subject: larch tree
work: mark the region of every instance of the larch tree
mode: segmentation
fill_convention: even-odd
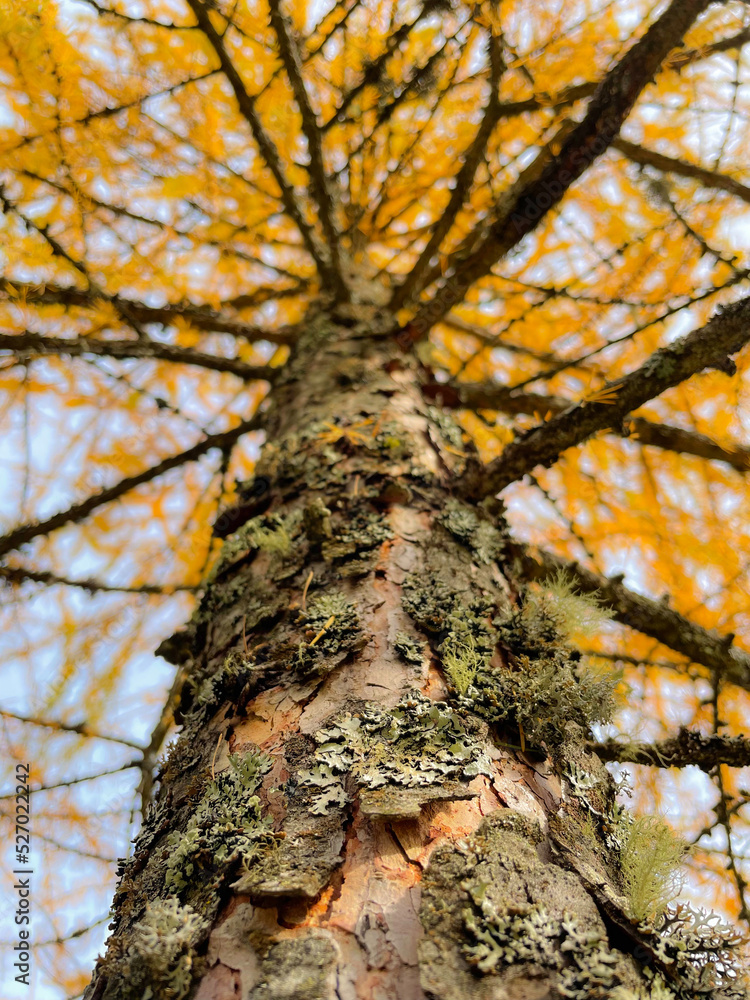
[[[6,888],[21,861],[32,869],[32,921],[5,924],[9,985],[22,991],[35,974],[39,996],[116,1000],[476,1000],[745,998],[743,926],[747,924],[750,741],[742,733],[750,708],[750,439],[746,403],[750,332],[747,134],[750,8],[738,0],[342,0],[1,0],[0,194],[2,415],[7,469],[0,542],[4,654]],[[19,825],[18,767],[31,766],[31,843]],[[90,958],[112,929],[91,978]]]

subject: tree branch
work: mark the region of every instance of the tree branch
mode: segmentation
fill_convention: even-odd
[[[51,233],[49,225],[39,225],[21,211],[17,205],[9,199],[5,191],[4,185],[0,182],[0,204],[5,212],[12,211],[24,224],[28,230],[36,232],[47,244],[51,249],[55,257],[66,262],[85,280],[91,293],[110,303],[116,310],[123,320],[134,330],[140,339],[147,339],[145,332],[138,321],[129,311],[125,302],[121,300],[116,304],[112,296],[105,292],[91,277],[84,261],[75,259]]]
[[[572,405],[570,400],[563,397],[523,391],[495,383],[435,383],[421,387],[431,399],[440,399],[442,405],[457,409],[464,408],[472,410],[485,409],[494,410],[513,415],[522,414],[557,415],[565,411]],[[641,417],[629,417],[621,425],[608,430],[629,439],[635,439],[641,444],[724,463],[745,474],[750,468],[750,449],[737,445],[730,449],[723,447],[704,434],[668,424],[655,422]]]
[[[626,743],[613,740],[589,743],[588,749],[597,754],[603,761],[646,765],[665,768],[695,766],[706,772],[710,772],[719,766],[742,767],[750,766],[750,739],[740,736],[705,735],[682,727],[677,735],[654,743],[632,742]]]
[[[248,93],[240,75],[226,51],[222,37],[215,28],[209,15],[209,10],[201,0],[187,0],[199,26],[208,39],[218,58],[222,69],[235,95],[240,112],[249,125],[261,156],[271,172],[279,188],[281,199],[287,213],[297,227],[308,251],[317,265],[321,278],[334,289],[341,287],[341,279],[332,267],[324,248],[320,243],[313,229],[305,218],[303,210],[297,200],[292,187],[286,179],[281,159],[277,149],[264,127],[256,111],[255,98]]]
[[[750,449],[737,445],[730,450],[719,445],[709,437],[698,432],[686,430],[676,426],[653,422],[643,418],[631,418],[626,422],[625,429],[629,437],[634,437],[641,443],[680,453],[693,455],[704,459],[723,462],[741,473],[747,473],[750,468]]]
[[[441,288],[427,301],[422,304],[405,332],[412,341],[424,337],[431,327],[456,304],[461,301],[472,284],[490,272],[492,266],[535,229],[551,208],[555,207],[574,183],[610,146],[641,93],[650,82],[667,56],[698,17],[714,0],[673,0],[670,5],[603,80],[591,100],[586,115],[565,140],[559,153],[546,164],[540,175],[512,196],[510,203],[501,207],[499,215],[478,247],[454,267]]]
[[[159,90],[143,95],[123,104],[91,110],[80,118],[65,123],[67,128],[73,125],[87,125],[92,121],[100,118],[104,119],[115,116],[123,111],[129,110],[153,98],[174,94],[178,90],[192,83],[200,82],[218,74],[221,70],[213,69],[196,76],[187,78]],[[59,130],[60,126],[59,120],[48,132],[38,133],[21,137],[15,145],[3,151],[7,154],[23,147],[39,139],[45,138],[49,135]]]
[[[193,31],[197,29],[196,25],[179,25],[169,22],[163,22],[147,17],[136,17],[125,14],[113,9],[101,5],[95,0],[76,0],[76,2],[85,4],[92,8],[100,16],[104,18],[109,17],[128,23],[142,24],[153,27],[184,31]]]
[[[698,625],[660,601],[656,601],[636,593],[623,586],[620,578],[607,578],[559,556],[543,551],[536,551],[533,557],[522,545],[513,544],[510,549],[526,579],[533,580],[544,579],[562,570],[571,575],[580,591],[591,594],[597,593],[601,601],[612,610],[615,620],[655,639],[662,644],[715,672],[721,679],[750,691],[750,654],[733,646],[734,635],[730,633],[723,635]]]
[[[726,175],[677,158],[670,157],[648,149],[620,138],[616,138],[611,145],[634,163],[651,166],[663,172],[667,172],[683,177],[696,180],[704,186],[715,189],[725,191],[738,197],[746,203],[750,203],[750,187]]]
[[[34,332],[27,331],[21,334],[0,334],[0,351],[10,351],[19,354],[31,354],[37,356],[81,356],[90,354],[118,359],[132,358],[162,360],[204,368],[221,372],[229,372],[246,380],[262,380],[271,381],[278,370],[262,366],[249,365],[236,358],[226,358],[171,344],[166,344],[149,340],[99,340],[83,337],[74,339],[46,337]]]
[[[750,296],[719,311],[704,327],[655,352],[642,367],[632,373],[610,383],[592,398],[570,407],[558,416],[518,436],[508,444],[501,455],[487,466],[467,474],[462,487],[467,495],[477,498],[497,493],[539,465],[546,467],[554,463],[565,450],[580,444],[599,431],[620,427],[625,416],[649,400],[706,368],[715,368],[732,374],[734,367],[728,358],[740,350],[750,339]]]
[[[695,49],[673,52],[668,61],[668,67],[679,72],[683,67],[703,60],[715,54],[742,48],[750,41],[750,28],[745,28],[735,34]]]
[[[12,586],[28,582],[40,583],[46,586],[62,585],[80,588],[91,593],[125,593],[168,596],[176,592],[194,592],[198,587],[183,585],[165,585],[145,584],[130,586],[116,586],[91,578],[73,579],[56,574],[49,571],[38,571],[26,568],[14,566],[0,566],[0,578],[4,579]]]
[[[79,523],[100,507],[119,498],[139,485],[149,482],[172,469],[196,460],[213,448],[226,448],[244,434],[262,427],[262,417],[257,415],[230,430],[215,433],[185,451],[165,459],[141,473],[124,478],[114,485],[90,496],[86,499],[44,520],[21,525],[0,537],[0,558],[37,537],[49,533],[70,523]]]
[[[311,193],[317,205],[324,234],[330,252],[332,266],[338,278],[336,291],[339,296],[348,299],[348,294],[342,273],[339,249],[339,235],[335,225],[335,201],[330,181],[325,168],[322,147],[322,133],[309,99],[304,81],[300,54],[288,28],[287,19],[281,10],[280,0],[269,0],[271,25],[277,37],[281,58],[301,115],[302,129],[307,141],[310,164],[308,168]]]
[[[424,275],[420,284],[425,289],[444,274],[452,275],[458,272],[465,262],[481,251],[492,238],[492,223],[482,217],[475,226],[452,252],[447,259],[437,263]],[[518,193],[529,189],[543,174],[550,163],[554,161],[556,153],[574,128],[576,123],[570,121],[564,121],[558,130],[540,150],[536,156],[521,172],[509,190],[504,194],[503,203],[505,207],[514,203]],[[419,322],[416,317],[406,328],[411,339],[419,339],[422,335],[419,331]],[[439,318],[443,322],[449,322],[444,312]],[[443,291],[452,283],[453,278],[449,277],[447,284],[443,287]],[[430,329],[425,327],[424,334]]]
[[[72,286],[30,285],[16,282],[0,277],[0,289],[10,300],[25,304],[61,304],[68,306],[93,309],[101,302],[111,303],[119,313],[118,306],[122,305],[143,324],[154,323],[167,327],[180,319],[187,320],[197,329],[209,332],[225,333],[252,341],[263,340],[279,344],[291,344],[295,338],[295,330],[288,327],[272,330],[262,329],[225,315],[208,307],[196,306],[188,302],[169,303],[159,307],[149,306],[137,301],[117,296],[103,296],[91,289],[85,290]]]
[[[168,733],[174,722],[175,710],[179,704],[186,677],[186,672],[183,666],[178,666],[169,691],[159,717],[151,733],[148,744],[143,750],[143,757],[140,765],[141,773],[141,779],[138,790],[141,800],[141,812],[145,815],[145,810],[152,800],[154,780],[153,773],[158,754]]]
[[[81,736],[113,742],[138,750],[143,750],[141,745],[123,738],[103,734],[91,729],[86,723],[70,724],[55,720],[48,720],[30,716],[25,716],[6,710],[0,709],[0,717],[12,719],[24,723],[54,730],[59,732],[72,733]]]
[[[140,767],[140,759],[134,759],[116,768],[104,770],[81,776],[48,784],[43,784],[35,788],[30,788],[30,794],[33,795],[43,791],[53,790],[99,779],[105,777],[110,777],[128,770]],[[14,798],[15,790],[9,792],[0,794],[0,800],[6,800]]]
[[[411,31],[427,12],[428,4],[424,4],[414,21],[402,24],[388,36],[386,47],[381,54],[364,66],[361,79],[343,97],[341,102],[331,117],[321,126],[321,130],[324,134],[333,126],[341,123],[346,112],[352,103],[362,92],[367,86],[377,85],[380,80],[387,62]]]
[[[505,67],[500,39],[490,34],[488,43],[490,66],[490,94],[483,117],[474,139],[465,153],[463,163],[455,178],[455,182],[447,205],[436,224],[424,249],[411,271],[396,291],[389,305],[395,312],[422,290],[425,284],[423,279],[429,268],[431,260],[439,250],[445,237],[451,228],[470,190],[494,127],[499,119],[499,85]]]

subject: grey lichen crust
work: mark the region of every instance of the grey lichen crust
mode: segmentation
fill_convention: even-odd
[[[420,917],[425,933],[419,950],[422,985],[428,996],[445,1000],[488,1000],[508,996],[562,996],[585,1000],[608,997],[612,988],[619,984],[636,986],[638,979],[632,961],[608,948],[606,930],[595,904],[574,874],[540,860],[535,847],[542,837],[537,824],[504,808],[484,820],[473,836],[466,841],[436,850],[424,879]]]
[[[301,516],[294,517],[294,523],[275,514],[253,517],[243,525],[225,542],[220,555],[207,581],[208,585],[218,578],[239,561],[254,551],[265,551],[283,556],[288,554],[291,548],[291,532],[296,528]]]
[[[247,862],[261,852],[271,850],[275,841],[267,818],[262,816],[260,800],[256,793],[261,783],[263,775],[270,767],[270,760],[262,754],[251,752],[242,757],[236,755],[230,756],[230,769],[209,782],[185,829],[171,833],[165,843],[168,851],[164,886],[170,891],[180,893],[202,868],[212,870],[214,866],[225,867],[235,857]]]
[[[561,997],[582,1000],[747,1000],[748,984],[742,972],[739,948],[740,936],[718,917],[684,904],[668,905],[654,919],[639,923],[611,906],[614,897],[592,891],[583,865],[582,876],[541,859],[536,847],[544,841],[537,823],[502,808],[484,820],[470,839],[436,850],[423,880],[420,916],[425,935],[420,945],[421,983],[427,995],[440,1000],[492,1000],[508,997]],[[612,930],[619,946],[627,945],[625,952],[609,943]],[[631,952],[645,962],[642,969]]]
[[[271,947],[262,964],[261,981],[251,991],[247,1000],[326,1000],[335,995],[336,953],[333,943],[327,937],[308,935],[280,941]]]
[[[176,898],[160,900],[148,905],[144,916],[133,927],[129,943],[124,955],[112,962],[112,973],[121,997],[126,997],[130,1000],[158,1000],[162,997],[181,1000],[189,993],[195,970],[195,946],[208,929],[208,924],[189,906],[182,906]]]
[[[402,631],[396,634],[393,645],[395,649],[404,661],[415,666],[420,666],[423,664],[426,650],[425,646],[407,633]]]
[[[306,610],[298,609],[284,616],[287,603],[282,593],[268,595],[241,618],[240,627],[244,652],[234,649],[225,656],[221,665],[208,671],[194,671],[187,679],[181,711],[183,719],[197,726],[225,700],[237,700],[243,690],[249,698],[250,693],[290,675],[291,670],[300,680],[327,674],[348,656],[366,643],[356,608],[344,594],[336,590],[312,598]],[[250,631],[266,620],[286,618],[260,642],[247,645]]]
[[[475,560],[481,564],[489,565],[496,561],[502,552],[504,541],[503,535],[488,519],[486,514],[482,518],[470,504],[454,499],[449,499],[438,520],[451,534],[470,549]]]
[[[559,920],[552,917],[545,907],[498,907],[487,894],[485,887],[472,885],[468,888],[474,905],[464,910],[464,923],[472,942],[464,948],[465,958],[482,972],[498,972],[501,968],[519,963],[530,963],[557,972],[555,988],[560,996],[575,998],[607,996],[617,980],[618,956],[610,950],[605,936],[597,930],[584,930],[576,916],[565,910]]]
[[[478,774],[492,774],[491,761],[484,751],[478,732],[461,715],[444,703],[434,702],[417,692],[404,697],[396,707],[390,710],[378,705],[367,705],[357,714],[346,713],[316,734],[315,766],[299,774],[299,782],[320,789],[309,810],[314,814],[323,814],[348,802],[347,779],[359,790],[363,810],[370,815],[407,816],[418,813],[420,804],[432,799],[470,797],[465,784]]]
[[[300,624],[304,627],[307,640],[299,643],[290,660],[290,665],[301,674],[327,671],[325,665],[330,658],[356,647],[360,635],[361,625],[356,608],[342,593],[335,591],[318,597],[312,601],[308,610],[300,613]]]

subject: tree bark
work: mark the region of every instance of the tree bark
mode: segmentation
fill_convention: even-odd
[[[238,506],[220,517],[216,532],[228,538],[190,625],[162,647],[187,675],[180,710],[183,729],[160,770],[158,792],[117,888],[110,944],[85,995],[88,1000],[159,996],[256,1000],[517,1000],[548,997],[647,997],[644,964],[677,989],[676,974],[659,957],[652,937],[627,916],[615,825],[614,789],[606,768],[582,746],[590,723],[607,715],[609,686],[587,678],[552,614],[520,593],[505,560],[501,504],[454,499],[451,488],[472,458],[455,422],[422,399],[420,364],[401,351],[375,307],[351,306],[308,318],[286,368],[275,384],[263,457]]]

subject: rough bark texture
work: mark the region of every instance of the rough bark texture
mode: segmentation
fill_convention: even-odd
[[[607,771],[582,743],[590,722],[608,714],[609,686],[587,676],[543,606],[520,596],[503,559],[505,539],[499,503],[455,500],[450,488],[467,464],[466,444],[453,420],[423,402],[418,363],[400,353],[375,308],[352,306],[311,317],[275,388],[264,455],[238,506],[220,519],[219,532],[228,538],[192,622],[162,648],[188,676],[180,709],[184,729],[162,766],[157,799],[123,871],[114,904],[113,935],[86,994],[87,1000],[193,996],[198,1000],[512,1000],[562,996],[635,998],[653,995],[635,956],[673,987],[659,997],[688,996],[664,938],[629,921],[620,868],[613,785]]]

